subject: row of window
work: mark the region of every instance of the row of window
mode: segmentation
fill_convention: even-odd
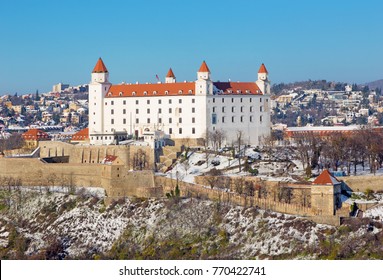
[[[216,114],[213,114],[212,117],[212,124],[217,124],[217,118]],[[222,123],[226,123],[228,118],[224,116],[222,116],[221,121]],[[231,118],[231,122],[234,123],[236,122],[236,116],[232,116]],[[243,123],[245,118],[244,116],[240,116],[239,119],[240,122]],[[249,119],[250,122],[253,122],[253,116],[250,116]],[[260,116],[260,121],[262,124],[263,118],[263,116]]]
[[[250,102],[250,103],[254,101],[252,100],[254,99],[250,98],[245,100],[247,101],[245,102]],[[236,98],[231,98],[231,102],[234,103],[236,99],[237,101],[238,99]],[[225,103],[225,99],[227,100],[227,98],[223,98],[222,99],[222,103]],[[216,98],[213,98],[212,101],[214,103],[216,102]],[[243,98],[240,98],[240,102],[242,103],[243,102]],[[259,101],[262,102],[262,98],[260,98]],[[266,102],[268,102],[268,99],[266,99]],[[220,98],[217,98],[217,102],[218,100]]]
[[[158,113],[161,114],[162,112],[162,108],[158,108]],[[147,114],[150,114],[151,111],[150,108],[147,108]],[[182,108],[178,108],[178,113],[182,113]],[[195,109],[194,107],[190,108],[192,109],[192,113],[195,113]],[[114,115],[114,109],[111,109],[111,115]],[[169,108],[168,111],[170,113],[172,113],[172,108]],[[126,114],[126,109],[123,109],[123,114]],[[136,114],[139,114],[139,109],[136,109]],[[95,111],[93,114],[95,115]]]
[[[231,111],[233,114],[236,110],[236,107],[234,106],[231,107]],[[243,113],[244,111],[245,106],[241,106],[240,108],[240,112]],[[226,112],[226,108],[224,105],[221,110],[222,110],[222,113],[225,113]],[[254,112],[254,110],[253,106],[250,106],[250,112]],[[217,113],[216,112],[217,107],[213,107],[213,113]],[[260,106],[260,112],[263,112],[263,106]]]
[[[139,99],[135,100],[135,104],[138,105],[139,105],[139,100],[137,100]],[[146,104],[150,104],[150,100],[148,98],[146,101]],[[162,100],[160,99],[158,99],[158,104],[162,104]],[[182,104],[182,99],[178,99],[178,103],[181,104]],[[169,99],[168,102],[170,104],[172,104],[172,99]],[[112,100],[110,103],[110,105],[114,105],[114,101]],[[126,105],[126,100],[123,100],[123,105]],[[195,99],[193,97],[192,102],[193,103],[195,103]],[[105,105],[108,105],[108,103],[106,100]]]
[[[178,131],[179,134],[182,134],[183,133],[183,129],[181,128],[179,128]],[[169,134],[173,134],[173,129],[171,128],[169,128]],[[192,130],[192,134],[195,134],[195,129],[193,126]]]
[[[159,124],[162,124],[162,118],[158,118],[158,120],[157,120]],[[139,118],[136,118],[135,123],[137,124],[141,123],[139,121]],[[171,124],[173,120],[174,119],[170,118],[168,120],[169,122],[167,123]],[[151,119],[149,118],[147,118],[147,123],[149,124],[151,123]],[[178,121],[178,123],[182,123],[182,118],[179,118]],[[113,126],[114,122],[114,119],[111,119],[111,123]],[[192,123],[195,123],[195,119],[193,116],[192,121]],[[126,120],[124,117],[123,122],[123,124],[126,124]]]
[[[133,95],[131,96],[135,96],[137,94],[134,90],[131,94]],[[153,95],[157,95],[158,92],[156,91],[152,91]],[[193,92],[193,90],[188,90],[188,94],[192,94]],[[148,95],[148,93],[149,92],[145,91],[144,90],[143,95]],[[183,90],[179,90],[178,93],[179,94],[183,94]],[[169,91],[164,91],[165,95],[168,95],[169,93]],[[123,92],[119,92],[119,96],[122,96],[124,93]],[[112,93],[110,92],[109,91],[108,96],[112,96]]]

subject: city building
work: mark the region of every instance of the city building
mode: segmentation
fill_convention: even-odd
[[[270,84],[266,67],[263,63],[258,72],[258,80],[254,82],[213,82],[211,78],[211,71],[204,60],[197,73],[197,80],[190,82],[176,82],[176,76],[171,68],[168,72],[164,82],[139,84],[139,83],[130,84],[124,83],[116,85],[111,84],[109,80],[109,72],[100,57],[92,72],[89,87],[89,131],[90,143],[95,145],[110,144],[117,144],[129,137],[140,138],[149,132],[156,131],[162,131],[175,141],[185,139],[197,141],[206,137],[207,131],[212,132],[219,129],[226,134],[226,143],[232,144],[237,138],[237,133],[242,130],[242,142],[249,144],[259,144],[262,137],[270,134]]]

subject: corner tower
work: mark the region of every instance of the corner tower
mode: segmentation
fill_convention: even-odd
[[[197,80],[195,83],[196,87],[195,92],[196,95],[209,95],[213,94],[213,83],[211,80],[209,67],[207,65],[205,61],[203,61],[197,73]]]
[[[258,79],[256,82],[257,85],[264,95],[265,94],[270,94],[270,83],[268,79],[268,72],[263,62],[259,69],[258,74]]]
[[[170,68],[167,74],[165,79],[165,83],[176,83],[176,78],[172,70],[172,68]]]
[[[89,130],[90,144],[103,144],[103,138],[102,136],[104,132],[104,98],[108,91],[111,85],[109,82],[109,73],[106,67],[101,58],[99,58],[92,72],[91,77],[91,81],[89,85],[89,93],[88,97],[89,107]]]

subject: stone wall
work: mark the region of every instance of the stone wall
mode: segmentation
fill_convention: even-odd
[[[40,142],[40,157],[42,158],[60,156],[69,156],[69,163],[98,164],[104,159],[106,155],[112,155],[117,156],[131,169],[133,169],[134,159],[135,155],[141,150],[147,157],[148,164],[145,168],[149,169],[153,169],[155,160],[154,156],[154,152],[149,146],[135,146],[113,145],[104,146],[82,145],[73,145],[73,144],[56,141],[46,141],[44,142]]]
[[[197,197],[209,199],[217,201],[231,203],[243,206],[257,206],[263,209],[267,209],[283,213],[305,216],[319,215],[314,209],[296,204],[291,204],[275,201],[272,199],[264,199],[253,196],[247,196],[241,195],[231,192],[226,192],[219,190],[209,188],[201,185],[182,182],[179,182],[179,186],[182,196],[193,197]],[[166,193],[176,188],[176,180],[164,177],[155,176],[155,185],[163,188],[163,192]]]

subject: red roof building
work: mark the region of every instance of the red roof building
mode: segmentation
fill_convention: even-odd
[[[342,183],[335,177],[326,169],[313,181],[313,184],[320,185],[336,185]]]
[[[72,136],[72,142],[82,142],[89,141],[89,130],[88,128],[84,128],[76,133]]]
[[[29,129],[28,131],[22,134],[22,136],[24,140],[39,141],[50,140],[50,136],[45,132],[41,130],[37,129]]]

